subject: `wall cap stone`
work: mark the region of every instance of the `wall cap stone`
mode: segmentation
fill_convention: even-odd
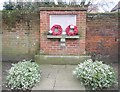
[[[69,11],[87,11],[88,8],[86,7],[40,7],[40,9],[39,7],[40,11],[66,11],[64,10]]]

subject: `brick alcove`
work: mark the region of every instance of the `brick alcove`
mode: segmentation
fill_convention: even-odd
[[[67,55],[82,55],[86,53],[85,49],[85,45],[86,31],[86,10],[87,10],[86,8],[74,7],[58,7],[54,8],[50,7],[44,7],[40,8],[40,51],[42,54],[53,55],[64,55],[62,54]],[[78,34],[79,38],[76,39],[72,38],[70,40],[69,36],[66,40],[66,46],[62,47],[61,45],[60,47],[60,39],[56,38],[54,38],[48,39],[47,36],[48,38],[47,34],[50,29],[50,15],[76,15],[76,26],[78,27],[79,33],[78,31],[79,35]],[[66,21],[68,20],[63,20]]]

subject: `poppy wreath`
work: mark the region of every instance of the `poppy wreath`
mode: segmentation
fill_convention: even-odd
[[[71,25],[69,25],[66,29],[66,34],[70,36],[77,35],[78,34],[78,30],[77,26]]]
[[[61,35],[62,33],[62,29],[60,25],[54,25],[53,27],[52,25],[51,32],[52,30],[52,35]]]

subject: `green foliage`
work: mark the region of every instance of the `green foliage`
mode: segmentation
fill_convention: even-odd
[[[2,11],[3,19],[4,23],[5,23],[10,27],[15,27],[16,22],[19,22],[22,17],[21,14],[22,16],[22,12],[14,10],[4,10],[6,11]]]
[[[18,64],[13,64],[13,65],[9,71],[8,72],[7,81],[8,87],[10,87],[12,89],[20,89],[24,90],[32,88],[34,86],[39,82],[40,82],[41,74],[40,75],[40,70],[39,66],[35,63],[30,61],[23,60],[17,63]]]
[[[111,86],[116,83],[117,83],[115,74],[113,70],[113,68],[108,65],[102,63],[102,61],[96,61],[94,62],[90,59],[86,60],[85,62],[78,64],[78,65],[73,72],[74,76],[75,74],[76,76],[80,81],[82,85],[83,83],[83,85],[88,87],[89,88],[93,90],[99,90],[105,88],[107,88]]]
[[[79,7],[82,5],[70,4],[65,3],[67,2],[61,2],[63,1],[59,0],[58,5],[57,4],[56,6],[54,2],[47,2],[49,1],[43,2],[10,2],[6,3],[5,1],[3,8],[4,6],[2,13],[3,18],[2,16],[2,18],[4,22],[5,23],[9,26],[7,27],[10,28],[10,29],[15,27],[17,22],[18,22],[22,21],[27,22],[29,28],[30,22],[32,19],[33,21],[33,17],[31,16],[35,16],[36,19],[36,14],[38,19],[39,19],[39,8],[42,7],[70,7],[74,6]],[[36,20],[35,18],[34,20]]]
[[[3,8],[4,6],[4,10],[25,10],[25,9],[34,11],[35,10],[39,11],[39,7],[63,7],[61,6],[66,7],[67,7],[71,6],[69,7],[73,6],[77,7],[75,6],[82,7],[87,6],[89,5],[85,5],[85,1],[81,1],[80,5],[79,3],[78,5],[76,1],[75,3],[75,1],[68,4],[66,3],[68,2],[64,2],[61,0],[58,1],[58,5],[55,4],[55,2],[51,2],[48,0],[49,1],[41,2],[12,2],[6,3],[5,1]]]
[[[7,3],[8,2],[4,2],[3,9],[8,10],[14,10],[14,8],[15,4],[11,2]]]
[[[29,10],[3,10],[2,13],[2,19],[3,23],[6,23],[7,24],[9,28],[13,28],[17,25],[15,24],[21,22],[26,22],[29,28],[30,22],[30,21],[34,20],[38,20],[39,22],[39,16],[38,12],[33,11]]]
[[[6,3],[5,1],[3,8],[4,6],[2,13],[2,18],[4,22],[5,23],[6,23],[9,29],[13,28],[15,27],[17,22],[19,23],[20,21],[27,22],[28,28],[30,24],[30,21],[34,19],[35,20],[37,20],[37,17],[39,20],[39,8],[42,7],[73,7],[73,6],[77,7],[81,7],[81,5],[77,5],[74,3],[68,4],[65,2],[61,2],[63,1],[59,0],[58,5],[54,5],[56,4],[53,2],[46,2],[48,1],[44,2],[10,2]],[[32,17],[35,16],[34,18]],[[82,6],[84,6],[83,4]]]
[[[35,1],[35,3],[29,2],[24,3],[26,2],[15,2],[17,3],[13,2],[8,2],[10,3],[5,3],[4,6],[4,8],[2,12],[2,18],[5,24],[6,23],[8,26],[8,28],[14,28],[15,27],[17,22],[19,23],[20,21],[27,22],[28,28],[30,24],[31,19],[32,20],[40,19],[39,18],[39,12],[38,14],[39,10],[39,6],[41,5],[36,3]]]
[[[9,3],[5,2],[3,6],[4,7],[3,10],[21,10],[25,9],[23,10],[27,9],[29,10],[34,8],[32,7],[35,7],[35,3],[31,2],[7,2]],[[38,7],[38,6],[37,5],[37,7]]]

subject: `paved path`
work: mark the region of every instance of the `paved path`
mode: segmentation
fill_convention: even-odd
[[[37,86],[32,89],[33,90],[85,90],[84,86],[80,85],[80,82],[72,75],[72,71],[74,70],[76,66],[74,65],[41,65],[42,74],[41,81]]]
[[[2,88],[2,64],[0,60],[0,92],[1,92]]]
[[[85,90],[84,86],[80,85],[79,81],[72,75],[72,71],[75,69],[76,65],[40,65],[41,73],[42,71],[41,76],[41,81],[37,86],[32,89],[33,90]],[[3,88],[1,89],[5,90],[7,90],[9,89],[5,87],[5,83],[6,83],[5,79],[7,74],[6,70],[10,69],[12,63],[8,62],[4,62],[3,65],[2,71],[3,75],[2,79],[3,81],[2,80],[3,84],[2,86]]]
[[[37,86],[32,89],[33,90],[38,90],[38,91],[39,92],[39,90],[51,90],[51,91],[54,90],[69,90],[67,91],[73,90],[85,90],[84,86],[82,86],[78,80],[72,75],[72,71],[75,69],[76,65],[40,65],[41,70],[42,72],[41,74],[42,78],[41,76],[41,81]],[[6,83],[5,79],[7,74],[6,70],[10,69],[11,65],[11,63],[9,62],[4,62],[2,65],[2,84],[3,82],[2,88],[3,90],[7,90],[9,89],[5,87],[5,81]],[[113,66],[116,72],[117,72],[116,75],[118,75],[118,71],[117,73],[118,69],[117,64],[113,64]],[[118,85],[114,87],[112,87],[109,89],[107,90],[111,90],[118,89]],[[36,91],[32,91],[35,92],[36,92]],[[0,78],[1,80],[1,76]],[[0,86],[1,88],[1,84]],[[83,92],[85,91],[81,91]]]

